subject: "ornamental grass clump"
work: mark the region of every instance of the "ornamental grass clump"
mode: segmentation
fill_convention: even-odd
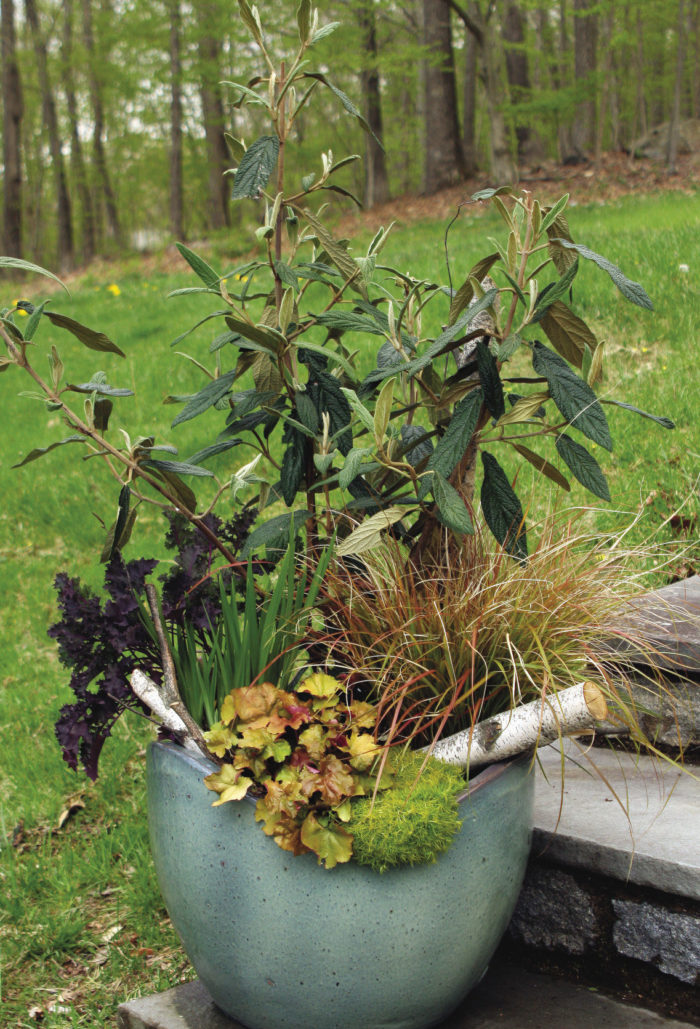
[[[67,760],[94,775],[100,747],[122,709],[148,709],[171,735],[219,763],[220,798],[239,796],[245,786],[279,798],[279,809],[263,812],[265,829],[294,849],[306,846],[329,865],[350,857],[342,826],[364,777],[389,789],[393,744],[415,749],[532,699],[546,703],[582,677],[615,703],[615,716],[636,735],[639,721],[596,655],[594,642],[621,591],[616,557],[559,522],[535,532],[517,493],[519,463],[536,471],[541,487],[569,492],[574,478],[596,499],[611,499],[600,457],[614,447],[605,407],[612,405],[671,429],[671,420],[621,401],[606,375],[606,346],[577,310],[579,267],[586,261],[604,271],[623,297],[647,314],[653,306],[644,288],[604,257],[575,241],[566,214],[568,195],[550,205],[508,186],[483,190],[463,202],[439,244],[448,257],[441,273],[427,279],[383,262],[382,251],[392,227],[380,228],[366,248],[337,237],[326,207],[330,197],[352,197],[343,171],[358,158],[321,153],[315,168],[301,169],[292,161],[298,121],[320,91],[369,131],[362,114],[332,80],[332,70],[312,71],[313,46],[334,30],[303,0],[296,15],[297,42],[291,54],[274,54],[257,10],[238,0],[240,16],[261,56],[262,74],[247,84],[227,85],[252,142],[232,138],[232,199],[247,204],[258,220],[251,258],[232,268],[215,268],[181,243],[177,248],[199,282],[176,292],[202,296],[202,316],[173,342],[192,336],[203,383],[187,396],[166,398],[180,407],[171,427],[201,418],[211,434],[203,447],[183,459],[172,441],[124,431],[119,408],[138,389],[138,365],[126,388],[117,367],[128,346],[59,312],[54,298],[14,303],[0,312],[3,386],[32,380],[32,395],[68,433],[27,451],[21,468],[67,446],[113,484],[112,517],[100,558],[109,564],[106,608],[66,576],[59,580],[63,618],[55,632],[72,673],[76,702],[60,712],[59,733]],[[153,595],[152,564],[131,565],[123,555],[149,503],[190,525],[190,543],[160,602]],[[494,206],[504,231],[469,269],[455,259],[459,213],[469,204]],[[99,357],[100,367],[84,383],[69,375],[57,347],[66,332]],[[253,726],[239,712],[240,690],[266,691],[282,724]],[[354,720],[359,703],[371,705],[374,723],[360,726],[373,761],[359,769]],[[328,668],[339,685],[321,699],[303,687]],[[324,761],[348,765],[336,797],[326,789]],[[16,258],[2,258],[1,266],[51,275]],[[95,646],[79,640],[83,619]],[[334,832],[333,846],[309,844]],[[43,342],[49,371],[35,358]]]

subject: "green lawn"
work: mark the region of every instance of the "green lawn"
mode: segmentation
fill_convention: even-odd
[[[96,582],[93,558],[114,515],[117,490],[96,461],[76,469],[76,454],[67,446],[22,469],[9,468],[30,450],[61,438],[61,428],[37,401],[16,395],[29,387],[12,368],[0,377],[3,451],[0,467],[0,581],[3,591],[0,656],[0,1025],[35,1027],[32,1006],[44,1011],[43,1027],[108,1025],[119,1000],[174,984],[189,973],[159,897],[147,849],[142,758],[150,728],[135,718],[125,723],[105,749],[100,780],[94,786],[65,768],[52,733],[58,708],[69,699],[65,674],[44,631],[55,616],[52,579],[61,568]],[[673,195],[624,200],[620,204],[570,209],[573,236],[618,264],[628,276],[643,283],[655,303],[654,313],[627,305],[606,275],[585,261],[576,284],[576,309],[607,342],[608,369],[605,387],[614,396],[677,421],[673,433],[618,409],[609,415],[616,451],[600,458],[614,494],[610,512],[598,516],[601,528],[619,526],[641,511],[637,539],[655,531],[676,553],[677,568],[700,570],[698,555],[683,550],[698,533],[697,477],[700,472],[697,352],[700,197]],[[135,389],[137,397],[118,402],[125,430],[176,442],[183,458],[209,441],[221,416],[215,412],[170,431],[175,408],[161,404],[165,395],[192,392],[202,381],[197,368],[171,351],[170,342],[216,304],[193,296],[164,300],[169,290],[194,284],[185,263],[179,275],[144,275],[133,260],[102,281],[87,278],[66,297],[55,295],[53,309],[108,333],[128,355],[126,359],[86,351],[73,338],[46,325],[37,340],[37,352],[56,342],[71,381],[85,382],[97,368],[105,371],[111,384]],[[382,256],[386,263],[444,281],[443,225],[427,222],[397,228]],[[449,234],[455,286],[475,260],[490,249],[485,237],[500,233],[495,216],[473,217],[467,210]],[[216,331],[205,327],[176,347],[211,365],[208,345]],[[142,519],[147,534],[129,554],[159,552],[160,515],[153,512]],[[519,489],[534,516],[549,503],[540,485],[520,474]],[[41,280],[32,281],[30,299],[43,297]],[[16,286],[5,286],[3,304],[16,298]],[[573,491],[570,503],[586,503],[584,493]],[[43,355],[36,363],[42,373],[48,368]],[[667,522],[685,500],[683,513]],[[434,320],[447,317],[435,307]]]

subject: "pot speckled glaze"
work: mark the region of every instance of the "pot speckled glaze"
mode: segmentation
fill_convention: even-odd
[[[277,847],[254,820],[254,803],[247,800],[215,807],[202,779],[216,766],[170,743],[153,743],[148,752],[149,827],[155,866],[166,906],[195,970],[219,1007],[250,1029],[419,1029],[440,1023],[482,977],[511,916],[521,886],[530,846],[534,781],[527,758],[493,767],[477,775],[460,803],[462,827],[451,847],[435,864],[401,868],[381,875],[351,862],[329,871],[318,866],[313,855],[295,857]]]

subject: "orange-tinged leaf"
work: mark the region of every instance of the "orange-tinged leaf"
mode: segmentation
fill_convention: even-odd
[[[309,849],[317,854],[319,863],[330,869],[341,863],[349,861],[352,855],[352,835],[345,830],[339,825],[332,823],[325,827],[313,813],[309,813],[303,823],[301,829],[301,841]]]
[[[306,750],[311,758],[316,761],[320,760],[325,751],[325,747],[328,736],[328,732],[321,724],[317,723],[303,730],[299,735],[299,742]]]
[[[217,722],[212,726],[211,730],[203,733],[208,749],[218,757],[223,758],[226,752],[235,743],[235,735],[221,722]]]
[[[298,691],[304,693],[308,693],[315,697],[324,698],[335,697],[342,689],[341,684],[334,678],[324,673],[314,673],[303,681],[299,686]]]
[[[236,716],[242,721],[249,722],[259,719],[263,716],[269,715],[277,700],[278,692],[273,683],[265,682],[257,685],[238,688],[232,691],[230,695],[233,699]]]
[[[352,767],[360,771],[367,771],[371,766],[382,751],[382,747],[376,743],[372,735],[368,733],[361,733],[353,731],[348,740],[348,744],[347,748],[350,754],[350,763]]]
[[[211,774],[205,778],[204,782],[208,789],[219,793],[219,799],[212,804],[218,806],[229,801],[239,800],[244,797],[249,787],[253,785],[253,780],[243,775],[232,765],[223,765],[220,770]]]
[[[353,726],[360,728],[375,728],[377,717],[377,711],[376,706],[363,701],[356,700],[351,703],[349,710]]]
[[[340,803],[346,798],[355,794],[355,782],[351,771],[348,766],[333,755],[327,755],[319,764],[318,773],[307,776],[302,783],[302,789],[305,795],[310,798],[316,793],[320,794],[322,802],[332,807]]]

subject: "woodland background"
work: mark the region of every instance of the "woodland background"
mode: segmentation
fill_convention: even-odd
[[[338,0],[321,5],[321,23],[337,20],[341,26],[315,48],[314,61],[364,114],[383,150],[326,90],[299,120],[295,147],[298,177],[317,169],[320,149],[363,154],[365,161],[349,167],[343,185],[370,207],[407,192],[430,194],[478,174],[493,184],[516,181],[523,168],[535,169],[545,161],[598,164],[606,151],[626,152],[631,162],[646,155],[651,128],[664,125],[654,144],[669,173],[675,172],[685,124],[700,117],[700,0]],[[2,252],[34,260],[65,273],[97,256],[216,235],[238,217],[230,205],[231,180],[222,174],[234,164],[227,133],[249,144],[267,129],[235,104],[236,94],[223,80],[247,81],[259,71],[259,59],[230,0],[2,0]],[[295,2],[278,0],[263,12],[273,48],[281,52],[296,38]]]

